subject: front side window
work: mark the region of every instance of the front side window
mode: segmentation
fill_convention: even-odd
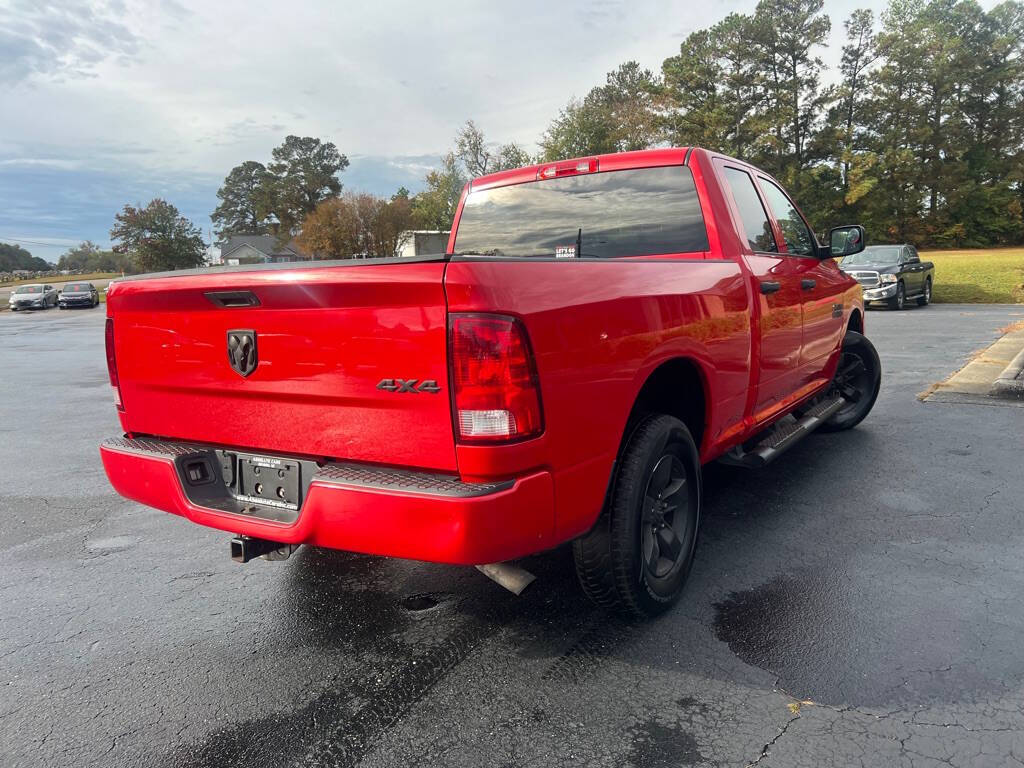
[[[814,240],[808,227],[793,204],[779,186],[761,176],[762,188],[782,232],[787,251],[792,254],[804,256],[813,256],[816,249]]]
[[[709,250],[706,229],[690,168],[681,165],[577,175],[475,191],[466,198],[457,230],[454,252],[461,255],[524,257],[567,257],[602,258],[700,252]]]
[[[749,174],[737,168],[724,167],[725,177],[740,216],[749,247],[756,252],[777,252],[778,248],[766,213]]]

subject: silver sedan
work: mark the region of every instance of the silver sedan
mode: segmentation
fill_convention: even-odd
[[[58,302],[58,293],[52,285],[46,284],[30,284],[16,287],[12,292],[9,299],[9,306],[12,311],[27,309],[44,309],[57,306]]]

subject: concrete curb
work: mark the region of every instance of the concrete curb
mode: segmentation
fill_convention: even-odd
[[[997,397],[1024,400],[1024,349],[1021,350],[993,383],[991,391],[992,395]]]

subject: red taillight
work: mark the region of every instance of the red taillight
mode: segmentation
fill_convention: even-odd
[[[524,327],[516,318],[498,315],[453,314],[449,318],[451,382],[456,438],[463,442],[505,442],[524,439],[540,434],[543,428],[540,394],[534,362]]]
[[[547,179],[571,175],[593,173],[598,170],[598,162],[596,158],[568,161],[545,166],[539,168],[537,176],[538,180],[543,179]]]
[[[111,385],[114,390],[115,403],[118,410],[123,410],[123,406],[120,392],[114,345],[114,341],[113,322],[112,318],[106,318],[105,339],[106,357],[110,382]]]

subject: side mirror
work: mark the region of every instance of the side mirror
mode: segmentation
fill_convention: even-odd
[[[842,258],[863,251],[865,247],[866,235],[863,227],[859,225],[849,225],[832,228],[829,232],[829,252],[826,257]]]

